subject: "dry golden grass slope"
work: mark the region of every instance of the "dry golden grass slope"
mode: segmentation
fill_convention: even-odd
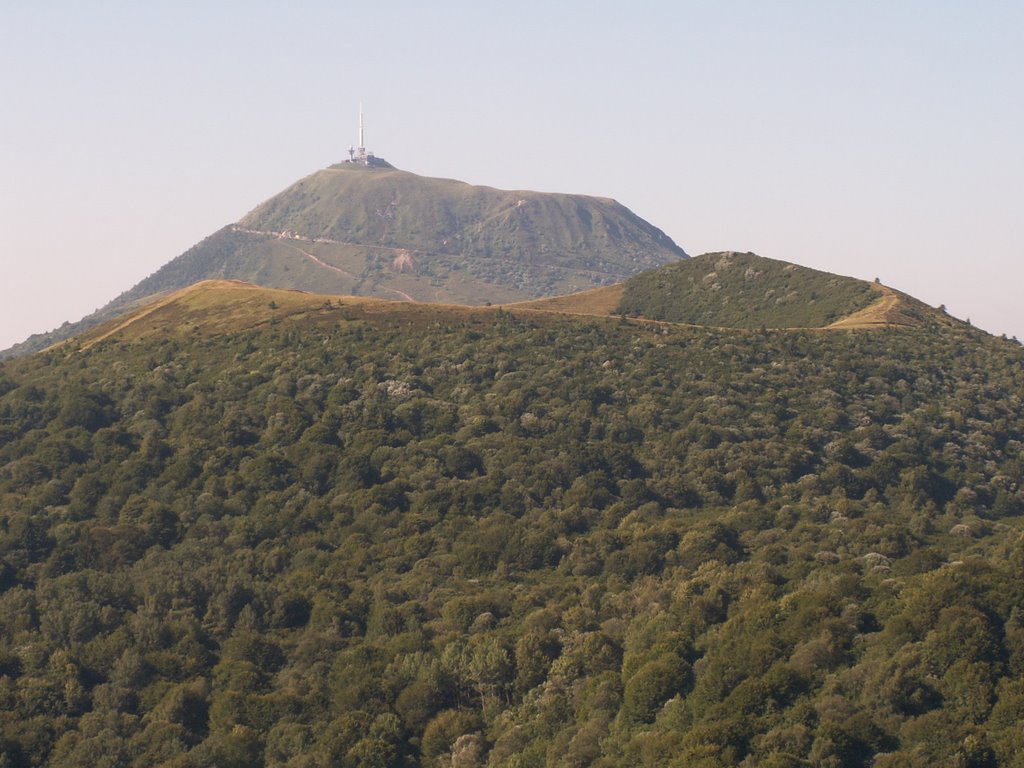
[[[370,297],[326,295],[294,290],[267,288],[235,280],[204,280],[186,288],[167,294],[152,302],[67,342],[84,350],[113,336],[126,341],[158,337],[177,338],[244,331],[282,322],[302,320],[328,323],[360,318],[383,317],[396,320],[418,321],[488,314],[498,310],[493,308],[386,300]]]
[[[330,323],[359,318],[384,318],[413,322],[480,317],[502,310],[520,314],[554,317],[565,315],[593,317],[609,317],[615,315],[623,290],[622,284],[594,289],[574,294],[499,306],[487,307],[396,301],[366,297],[326,295],[293,290],[266,288],[235,280],[205,280],[151,302],[70,341],[85,349],[114,336],[126,341],[156,337],[178,337],[236,332],[301,319]],[[874,285],[880,296],[877,302],[820,330],[874,329],[887,327],[920,325],[929,319],[956,322],[941,312],[889,287]],[[641,318],[632,318],[638,322],[652,322]],[[659,321],[658,325],[675,325]]]
[[[878,301],[862,310],[858,311],[827,326],[830,329],[856,329],[920,325],[927,317],[938,318],[944,316],[941,312],[903,293],[884,285],[873,284],[874,288],[880,292],[881,296]]]
[[[622,297],[624,284],[620,283],[614,285],[596,288],[576,293],[521,302],[505,305],[507,310],[532,310],[594,316],[607,316],[615,314]]]
[[[139,339],[156,335],[173,336],[187,335],[193,332],[233,332],[260,326],[266,323],[323,308],[333,297],[292,290],[265,288],[235,280],[204,280],[188,287],[165,295],[78,338],[83,350],[115,335],[125,339]],[[357,297],[345,297],[340,301],[335,299],[335,305],[381,302],[382,300]]]

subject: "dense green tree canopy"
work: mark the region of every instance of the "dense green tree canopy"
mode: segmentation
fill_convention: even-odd
[[[0,758],[1,765],[576,766],[975,766],[1020,764],[1024,710],[1024,546],[1021,541],[1024,356],[1018,346],[964,327],[833,333],[775,333],[649,328],[629,322],[481,313],[370,314],[348,308],[248,332],[128,343],[112,338],[83,352],[63,348],[0,367]]]

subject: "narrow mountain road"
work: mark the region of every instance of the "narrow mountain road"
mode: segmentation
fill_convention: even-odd
[[[326,238],[313,238],[290,232],[280,232],[245,228],[233,225],[231,231],[276,239],[287,245],[294,241],[344,246],[391,253],[401,256],[410,253],[410,249],[406,247],[388,246]],[[556,264],[532,264],[532,268],[541,270],[583,275],[590,275],[618,280],[628,279],[631,275],[626,273],[576,267],[569,267]],[[464,254],[440,251],[413,250],[419,258],[435,256],[454,259],[464,262],[477,262],[483,264],[495,264],[495,259],[491,257],[472,256]]]
[[[356,275],[348,271],[325,262],[313,254],[289,242],[282,242],[283,245],[300,253],[321,267],[331,270],[346,277],[353,279],[357,279]],[[284,238],[279,238],[280,242]]]
[[[276,239],[287,247],[298,252],[315,263],[319,266],[354,280],[358,279],[356,274],[330,264],[324,261],[315,255],[296,245],[292,242],[286,242],[291,238],[279,237]],[[380,286],[386,290],[400,296],[404,301],[411,302],[417,301],[410,295],[404,291],[384,286]]]

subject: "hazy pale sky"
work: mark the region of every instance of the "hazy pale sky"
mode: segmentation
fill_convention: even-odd
[[[493,186],[611,196],[661,228],[692,255],[713,250],[742,250],[895,286],[990,331],[1024,338],[1024,2],[740,0],[447,2],[229,1],[0,0],[0,348],[88,313],[300,177],[339,160],[356,140],[358,103],[365,105],[367,147],[404,170]]]

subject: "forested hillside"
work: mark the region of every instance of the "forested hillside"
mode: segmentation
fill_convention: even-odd
[[[860,310],[879,300],[880,296],[870,283],[748,253],[731,252],[706,253],[695,258],[647,271],[625,282],[618,312],[652,319],[700,325],[739,328],[775,328],[822,327]]]
[[[1021,540],[1024,359],[1020,346],[962,326],[833,333],[716,331],[492,311],[388,313],[376,305],[328,306],[314,313],[272,320],[256,331],[214,332],[216,318],[174,338],[106,339],[82,352],[69,346],[0,367],[0,766],[349,766],[1019,766],[1024,748],[1024,545]]]

